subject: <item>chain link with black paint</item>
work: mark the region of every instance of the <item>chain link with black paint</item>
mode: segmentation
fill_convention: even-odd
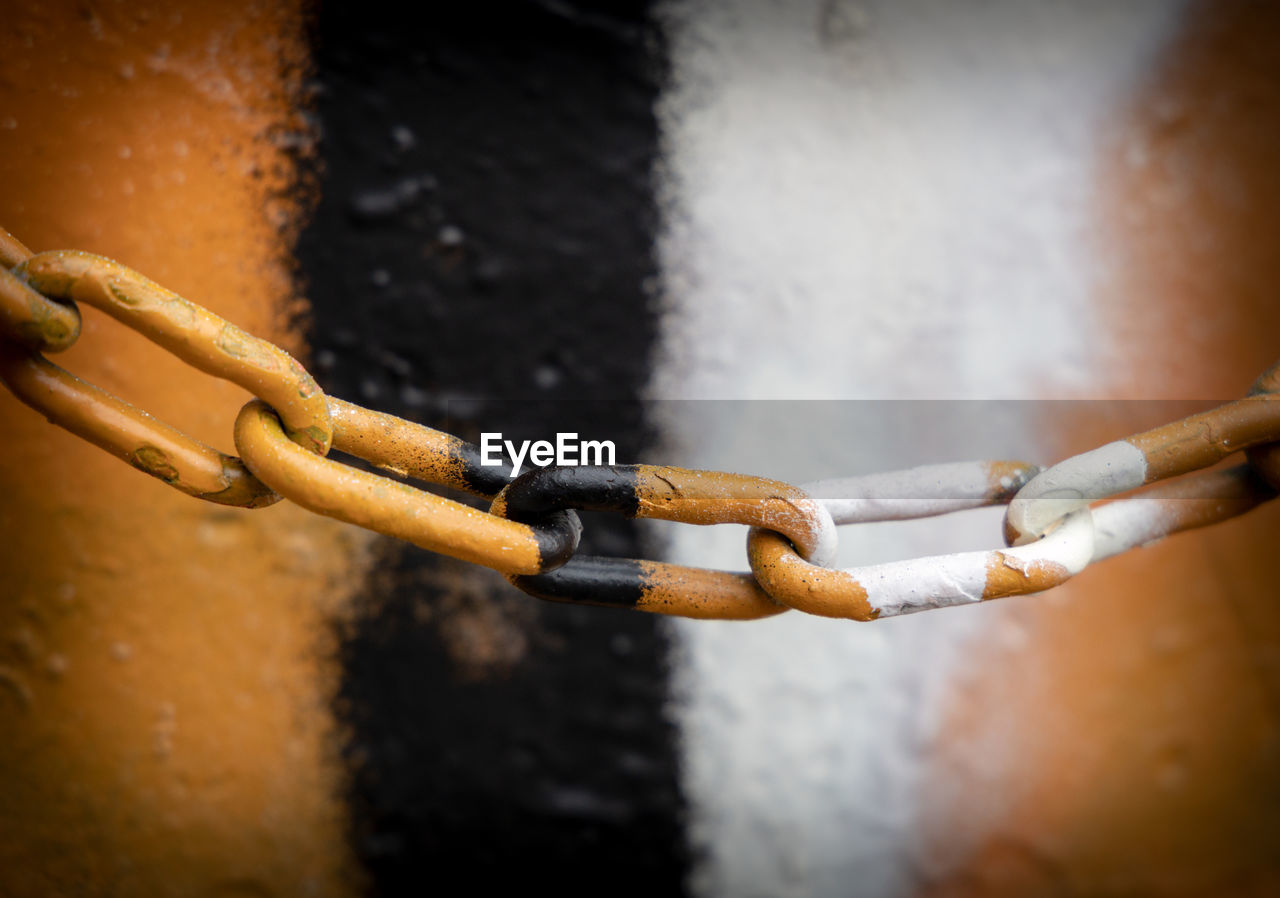
[[[287,353],[110,259],[74,250],[34,254],[0,227],[0,378],[16,397],[55,423],[191,496],[222,504],[257,509],[285,498],[310,510],[499,571],[524,591],[541,598],[699,618],[754,619],[794,609],[817,615],[865,620],[1051,589],[1096,562],[1171,534],[1235,517],[1276,496],[1280,482],[1280,364],[1260,376],[1247,397],[1064,460],[1045,470],[1024,462],[963,462],[796,486],[739,474],[650,465],[538,467],[512,480],[510,467],[485,464],[480,448],[449,434],[325,395],[310,374]],[[80,336],[79,301],[96,307],[200,370],[236,383],[257,397],[242,408],[233,427],[239,458],[223,454],[51,363],[42,355],[68,349]],[[717,571],[660,562],[575,555],[583,529],[576,508],[700,525],[749,524],[747,556],[752,573]],[[917,518],[1006,503],[1005,547],[839,570],[829,567],[836,554],[836,526]],[[402,477],[453,488],[492,501],[487,511],[325,458],[332,447]],[[1241,450],[1247,462],[1229,469],[1202,470]],[[1094,504],[1153,483],[1133,497]]]

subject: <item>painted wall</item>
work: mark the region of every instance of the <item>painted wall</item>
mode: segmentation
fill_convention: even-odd
[[[597,15],[521,2],[440,8],[366,4],[327,5],[317,18],[316,79],[323,87],[315,112],[323,134],[321,196],[297,247],[311,298],[316,372],[325,390],[479,441],[481,431],[501,431],[508,439],[547,439],[562,430],[616,441],[620,459],[643,457],[650,437],[637,396],[646,384],[657,321],[645,288],[658,269],[651,250],[657,219],[652,177],[659,135],[653,108],[660,87],[643,4],[611,4]],[[382,894],[421,895],[443,879],[460,878],[479,891],[504,891],[535,880],[597,882],[655,895],[679,891],[688,869],[674,728],[666,716],[665,638],[655,617],[533,601],[491,571],[381,540],[379,574],[365,583],[343,635],[339,717],[350,734],[352,831],[355,848]],[[615,515],[588,517],[582,550],[625,557],[641,554],[636,527]]]
[[[914,411],[896,404],[778,402],[747,409],[715,399],[1219,398],[1239,395],[1276,354],[1273,256],[1260,235],[1275,232],[1275,175],[1263,152],[1276,152],[1276,70],[1261,48],[1278,33],[1271,13],[1248,5],[826,2],[679,3],[666,6],[674,74],[662,104],[666,229],[660,245],[667,316],[654,394],[709,400],[671,405],[671,436],[687,463],[756,471],[794,481],[978,456],[1051,460],[1130,433],[1101,407],[965,404]],[[692,882],[705,895],[1041,895],[1266,893],[1277,888],[1275,611],[1267,560],[1278,522],[1274,508],[1208,534],[1188,536],[1094,569],[1047,598],[855,626],[789,616],[745,627],[678,621],[676,685],[694,840],[705,851]],[[926,526],[850,528],[843,537],[844,560],[855,563],[995,545],[998,515]],[[672,530],[677,560],[733,566],[742,556],[741,532]]]
[[[1161,417],[1159,407],[974,403],[995,398],[1232,399],[1277,355],[1277,266],[1280,22],[1269,6],[1249,3],[801,2],[525,3],[444,14],[329,3],[317,9],[228,0],[214,4],[27,3],[6,13],[0,41],[0,221],[35,249],[77,247],[113,256],[299,355],[335,395],[472,435],[493,423],[530,438],[557,421],[610,430],[633,456],[803,480],[956,458],[1019,456],[1047,462],[1125,434],[1125,413]],[[545,882],[622,892],[797,896],[1266,895],[1279,891],[1280,620],[1269,565],[1280,512],[1273,508],[1103,564],[1052,595],[863,625],[790,616],[753,624],[670,622],[623,612],[535,603],[495,577],[283,506],[247,513],[198,504],[55,429],[0,390],[0,893],[173,895],[416,894],[458,875],[475,888]],[[227,451],[242,391],[198,374],[88,309],[83,338],[59,363]],[[742,568],[744,534],[737,528],[636,528],[606,518],[587,522],[591,550]],[[842,536],[845,562],[995,545],[1000,515],[980,513],[930,524],[858,528]]]
[[[366,535],[284,505],[249,513],[194,501],[51,425],[0,389],[0,497],[0,893],[7,895],[336,895],[351,890],[361,874],[346,840],[337,728],[328,709],[338,685],[332,623],[362,569]],[[0,36],[0,221],[33,249],[82,248],[115,257],[260,335],[306,350],[287,322],[298,303],[289,256],[297,222],[295,138],[307,128],[298,113],[307,48],[298,6],[254,3],[87,4],[66,3],[7,4]],[[200,374],[96,312],[85,310],[82,337],[57,363],[224,451],[232,451],[230,423],[247,397],[239,389]]]

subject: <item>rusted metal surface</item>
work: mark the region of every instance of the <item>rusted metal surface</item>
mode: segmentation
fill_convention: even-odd
[[[1214,497],[1220,494],[1216,489],[1211,489],[1206,499],[1202,500],[1204,504],[1197,508],[1208,508],[1212,507],[1224,510],[1224,517],[1229,516],[1236,513],[1236,509],[1239,505],[1227,504],[1223,504]],[[1109,509],[1120,508],[1120,505],[1114,504],[1109,504],[1093,510],[1094,522],[1096,525],[1096,530],[1101,530],[1103,518]],[[673,581],[672,590],[678,591],[682,595],[698,595],[698,590],[689,587],[689,582],[685,581]],[[1274,458],[1274,450],[1266,448],[1266,445],[1261,448],[1255,449],[1248,453],[1254,466],[1261,468],[1261,463],[1258,463],[1257,459],[1270,452]],[[1170,494],[1170,499],[1177,499],[1167,504],[1170,510],[1188,508],[1188,505],[1182,504],[1185,499]],[[1160,495],[1160,490],[1165,489],[1165,486],[1160,486],[1154,491],[1145,493],[1146,498],[1150,499],[1154,496]],[[1245,490],[1244,495],[1239,499],[1245,503],[1251,503],[1254,495]],[[751,592],[751,584],[745,576],[738,576],[743,583]],[[388,467],[398,468],[403,466],[399,466],[395,459],[388,459]],[[1239,484],[1247,484],[1248,478],[1243,476],[1241,477],[1236,477],[1234,482],[1239,482]],[[727,611],[716,609],[716,617],[728,617]],[[1232,764],[1238,768],[1247,769],[1248,765],[1246,761],[1245,764]],[[1155,536],[1159,534],[1154,531],[1148,530],[1143,532],[1150,536]],[[1067,678],[1063,677],[1061,681],[1068,682],[1075,682],[1075,678]],[[1058,765],[1061,769],[1074,768],[1074,765]],[[1094,560],[1100,558],[1100,550],[1094,551]],[[1088,652],[1080,651],[1079,654],[1083,658],[1088,658]],[[760,592],[758,587],[754,587],[754,591],[757,596]],[[1265,494],[1258,494],[1258,500],[1265,498]],[[1195,760],[1198,765],[1202,758],[1197,756]],[[128,472],[124,472],[122,476],[131,476]],[[1178,342],[1168,342],[1172,345],[1178,345]],[[1117,596],[1117,599],[1122,599],[1127,596]],[[187,720],[183,720],[184,728],[187,724]],[[237,890],[248,890],[248,886],[243,886],[245,888]],[[1171,530],[1166,530],[1161,533],[1173,532]],[[1010,862],[1005,857],[1005,865]],[[997,857],[996,863],[1000,863],[1000,858]],[[780,605],[775,607],[779,610],[782,610]],[[1118,752],[1106,752],[1114,755]],[[39,700],[37,688],[37,705]],[[87,239],[83,243],[90,244]],[[1180,817],[1183,821],[1186,817]],[[172,419],[177,421],[177,417]],[[762,608],[767,608],[767,606],[762,606]],[[1085,643],[1086,647],[1090,643]],[[1121,839],[1117,839],[1118,844]],[[73,443],[68,440],[67,443]],[[1083,692],[1084,688],[1079,690]],[[1214,687],[1217,688],[1216,682]],[[332,403],[329,407],[332,408]],[[590,582],[588,586],[590,589]]]
[[[625,608],[652,613],[700,619],[753,620],[777,615],[789,609],[771,597],[754,577],[748,574],[698,568],[664,562],[576,555],[566,564],[550,573],[509,578],[513,584],[531,595],[552,601]]]
[[[1280,443],[1272,443],[1253,447],[1247,450],[1246,455],[1250,463],[1267,481],[1274,488],[1280,491]],[[1269,395],[1280,395],[1280,364],[1277,364],[1262,374],[1250,389],[1250,396]]]
[[[528,520],[568,508],[616,512],[632,517],[658,519],[698,525],[737,524],[765,527],[786,535],[804,556],[830,562],[835,548],[835,531],[828,511],[804,491],[779,481],[722,472],[693,470],[668,466],[637,465],[564,467],[528,472],[497,495],[491,508],[493,512]],[[580,556],[550,574],[510,578],[520,588],[541,598],[625,607],[655,613],[692,617],[746,620],[776,615],[785,609],[748,575],[649,561]]]
[[[1097,559],[1169,534],[1241,514],[1272,496],[1251,474],[1209,475],[1191,487],[1195,502],[1174,507],[1170,490],[1103,511],[1105,545],[1098,550],[1088,503],[1211,465],[1237,451],[1262,447],[1280,438],[1276,368],[1259,378],[1250,396],[1093,450],[1043,470],[1021,461],[961,464],[814,484],[822,499],[786,483],[738,474],[649,465],[552,467],[530,471],[497,491],[488,512],[326,459],[330,444],[397,474],[489,497],[508,474],[506,466],[485,470],[476,447],[446,433],[327,397],[291,355],[113,261],[83,252],[63,251],[29,256],[13,266],[11,281],[41,292],[33,299],[15,292],[2,310],[9,331],[39,345],[68,341],[69,321],[40,315],[48,298],[94,304],[202,371],[234,382],[262,398],[244,406],[235,423],[235,440],[244,462],[202,445],[43,360],[34,350],[6,349],[0,372],[14,393],[54,421],[190,495],[254,508],[282,497],[313,511],[501,572],[523,589],[540,597],[695,617],[759,618],[793,608],[817,615],[861,620],[1043,591],[1059,585]],[[748,556],[753,576],[626,559],[573,558],[582,531],[573,508],[700,525],[749,525]],[[1006,534],[1014,549],[937,556],[844,570],[827,570],[837,547],[833,506],[841,523],[900,519],[1007,502]],[[906,510],[875,494],[897,489]],[[6,235],[5,252],[14,257],[25,249]],[[1269,474],[1270,456],[1260,455],[1263,477]]]
[[[491,510],[521,520],[569,507],[621,513],[630,517],[656,519],[696,525],[735,524],[764,527],[780,532],[792,540],[804,557],[829,562],[835,547],[834,525],[824,507],[801,489],[782,482],[739,474],[654,465],[592,466],[546,468],[521,476],[496,496]]]
[[[383,477],[364,472],[312,454],[288,440],[274,411],[260,400],[245,405],[235,423],[236,444],[252,471],[282,495],[310,510],[411,542],[420,547],[511,574],[537,574],[563,563],[571,556],[578,543],[580,526],[570,512],[553,515],[537,527],[506,519]],[[415,472],[434,476],[438,470],[428,447],[415,465]],[[407,443],[427,429],[402,420],[398,440]],[[357,450],[364,440],[343,435],[342,444]],[[342,423],[349,426],[353,416],[343,415]],[[394,457],[403,459],[405,454],[393,453]],[[427,445],[437,441],[429,435]]]
[[[281,348],[249,334],[228,321],[110,259],[78,251],[59,251],[36,254],[13,268],[14,274],[48,297],[82,302],[95,306],[198,369],[241,386],[278,409],[291,439],[323,456],[332,440],[332,427],[324,395],[309,373]]]
[[[1038,592],[1059,585],[1087,565],[1092,549],[1092,526],[1084,515],[1054,538],[1040,542],[1030,551],[1018,550],[962,553],[842,570],[831,570],[807,563],[778,534],[755,527],[748,536],[748,554],[753,572],[769,595],[795,609],[822,616],[866,620],[946,606]],[[902,472],[811,484],[807,488],[829,506],[837,523],[845,524],[916,518],[1008,502],[1039,468],[1023,462],[1001,461],[923,467]]]
[[[1011,500],[1006,518],[1006,539],[1013,545],[1027,544],[1049,532],[1062,518],[1094,501],[1109,498],[1136,488],[1208,468],[1234,453],[1276,443],[1280,428],[1280,395],[1270,390],[1274,385],[1274,368],[1260,378],[1250,396],[1069,458],[1038,474]],[[1263,458],[1265,475],[1268,456],[1257,456]],[[1203,496],[1193,485],[1192,495]]]
[[[128,403],[80,379],[34,352],[12,348],[0,351],[0,379],[17,398],[58,425],[154,477],[191,496],[224,505],[255,508],[273,504],[281,497],[251,474],[240,459],[225,454],[190,437]]]
[[[11,273],[5,260],[13,253],[0,251],[0,326],[10,339],[46,352],[62,351],[72,345],[79,337],[81,324],[78,310],[74,305],[54,302],[32,289]]]
[[[752,620],[775,616],[790,609],[772,598],[750,574],[704,569],[662,562],[578,555],[563,566],[547,574],[509,578],[513,584],[531,595],[551,601],[619,608],[697,619]]]
[[[936,858],[930,897],[1129,893],[1148,897],[1280,894],[1280,766],[1277,749],[1280,625],[1274,563],[1280,509],[1274,500],[1240,517],[1125,553],[1038,599],[988,607],[973,644],[981,649],[961,662],[922,788],[935,801],[921,855]],[[1087,152],[1093,176],[1083,220],[1096,254],[1089,318],[1074,324],[1078,337],[1097,347],[1096,399],[1198,401],[1202,410],[1235,397],[1276,358],[1280,311],[1273,286],[1280,274],[1273,238],[1280,224],[1280,57],[1280,6],[1246,0],[1198,0],[1177,7],[1179,17],[1126,93],[1121,94]],[[1120,429],[1090,409],[1046,403],[1037,422],[1046,462],[1071,456],[1162,422]],[[1171,489],[1170,511],[1195,503],[1188,476],[1148,487],[1134,495],[1146,498]],[[1104,547],[1110,503],[1093,506],[1098,547]]]
[[[1276,496],[1276,490],[1266,482],[1258,468],[1249,463],[1224,470],[1214,470],[1186,480],[1157,484],[1136,497],[1109,502],[1092,509],[1095,531],[1094,562],[1102,560],[1173,534],[1222,522],[1241,515]]]
[[[0,265],[7,269],[23,261],[32,255],[31,251],[4,228],[0,226]]]
[[[494,496],[509,480],[510,467],[505,464],[490,466],[481,465],[480,448],[453,435],[417,424],[395,416],[372,410],[328,396],[329,410],[334,423],[334,449],[362,459],[390,472],[487,498]]]

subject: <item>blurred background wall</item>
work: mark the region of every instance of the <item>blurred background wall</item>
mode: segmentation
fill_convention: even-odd
[[[947,411],[845,402],[813,413],[792,400],[747,415],[713,401],[673,405],[671,428],[691,464],[752,470],[792,481],[965,457],[1059,458],[1131,432],[1112,406],[983,404],[986,399],[1217,399],[1238,394],[1276,355],[1274,230],[1277,70],[1271,54],[1276,18],[1265,4],[836,3],[690,3],[665,6],[673,74],[662,99],[664,228],[660,243],[667,312],[654,384],[657,394],[710,399],[962,399]],[[1276,611],[1266,568],[1277,520],[1273,509],[1210,533],[1188,536],[1099,567],[1046,598],[847,627],[792,615],[740,629],[676,622],[686,787],[695,835],[707,849],[693,881],[708,894],[1203,894],[1275,891]],[[987,545],[999,525],[976,515],[924,526],[847,528],[842,557],[854,564]],[[676,558],[731,566],[741,551],[741,533],[675,530]]]
[[[72,247],[110,255],[297,354],[333,394],[473,437],[494,428],[523,440],[570,428],[618,440],[620,455],[803,480],[970,457],[1056,459],[1128,433],[1106,406],[1030,399],[1233,399],[1275,358],[1280,77],[1274,56],[1280,25],[1269,4],[824,2],[510,3],[477,10],[331,4],[10,4],[0,23],[0,222],[36,250]],[[1280,618],[1270,568],[1276,508],[1105,563],[1050,595],[863,625],[790,616],[754,624],[690,622],[535,602],[492,575],[286,507],[246,512],[202,506],[53,428],[4,393],[0,478],[0,894],[417,894],[458,877],[474,889],[546,882],[568,891],[814,896],[1267,895],[1279,891]],[[59,363],[227,451],[240,390],[194,372],[88,309],[82,339]],[[739,529],[652,528],[590,518],[588,550],[742,568]],[[928,524],[846,530],[841,557],[850,563],[993,545],[1000,516],[982,514]]]
[[[342,771],[331,705],[338,677],[332,619],[357,586],[365,536],[285,506],[256,515],[193,501],[49,424],[3,391],[4,448],[0,460],[0,640],[0,893],[8,895],[169,895],[345,894],[360,874],[347,843]],[[246,328],[301,352],[306,346],[287,324],[298,304],[291,253],[300,223],[294,136],[307,132],[299,110],[309,54],[300,8],[261,4],[7,3],[0,19],[0,206],[4,226],[34,249],[81,248],[117,258]],[[224,451],[234,451],[229,425],[245,397],[237,387],[206,377],[95,312],[85,311],[82,338],[57,363]]]

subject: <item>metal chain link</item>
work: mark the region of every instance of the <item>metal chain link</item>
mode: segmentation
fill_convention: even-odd
[[[285,498],[307,509],[496,570],[531,595],[558,601],[621,607],[697,618],[754,619],[794,609],[823,616],[865,620],[1051,589],[1093,563],[1171,534],[1227,520],[1274,498],[1280,488],[1280,363],[1260,376],[1247,397],[1076,456],[1043,470],[1025,462],[966,462],[813,483],[802,487],[746,475],[651,465],[536,468],[512,480],[509,467],[483,464],[480,448],[455,436],[325,395],[308,372],[286,352],[109,259],[74,250],[33,254],[0,227],[0,378],[15,396],[51,421],[191,496],[254,509]],[[67,349],[81,335],[77,301],[93,305],[200,370],[235,383],[256,396],[237,415],[233,435],[241,458],[225,455],[53,364],[42,355]],[[701,525],[747,524],[749,575],[659,562],[576,555],[582,530],[575,508]],[[928,557],[835,570],[836,526],[924,517],[1005,504],[1005,548]],[[487,512],[326,458],[331,447],[399,475],[492,500]],[[1231,469],[1203,471],[1241,450],[1248,461]],[[1136,496],[1093,504],[1153,483]]]

